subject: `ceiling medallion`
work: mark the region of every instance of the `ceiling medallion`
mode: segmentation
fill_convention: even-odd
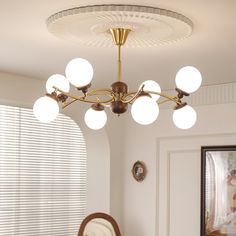
[[[127,47],[151,47],[183,39],[191,35],[193,25],[192,21],[183,15],[169,10],[146,6],[124,5],[95,5],[93,6],[87,6],[68,9],[54,14],[47,19],[47,26],[49,31],[58,37],[91,47],[113,47],[114,45],[109,34],[109,29],[120,28],[130,29],[132,33],[129,35],[129,39],[126,44]]]
[[[93,76],[93,67],[88,61],[82,58],[76,58],[70,61],[66,67],[65,72],[66,76],[57,74],[50,76],[46,84],[46,88],[47,92],[45,96],[40,98],[35,102],[33,110],[36,118],[42,122],[49,122],[55,119],[59,112],[59,103],[62,103],[64,108],[76,102],[84,102],[92,104],[86,113],[84,117],[86,125],[90,128],[96,130],[103,128],[106,123],[107,119],[105,108],[109,107],[112,113],[119,115],[124,113],[128,110],[128,106],[131,105],[131,115],[136,122],[143,125],[147,125],[153,123],[157,118],[159,114],[159,105],[168,102],[174,103],[173,121],[176,126],[181,129],[186,129],[190,128],[195,124],[197,117],[195,110],[184,101],[184,97],[189,95],[194,92],[200,87],[202,80],[201,73],[194,67],[190,66],[186,66],[180,69],[176,75],[176,90],[177,94],[173,96],[163,93],[159,85],[156,81],[149,80],[142,83],[137,91],[129,91],[128,85],[122,80],[121,53],[121,48],[123,45],[144,47],[145,46],[155,46],[160,44],[174,41],[190,35],[192,24],[190,20],[182,15],[166,10],[156,8],[140,6],[120,5],[103,5],[101,6],[92,6],[69,9],[55,14],[49,18],[47,22],[50,31],[57,35],[70,39],[77,38],[79,42],[92,46],[109,46],[111,40],[118,50],[117,65],[117,80],[111,84],[110,88],[102,88],[90,89]],[[77,88],[79,94],[74,95],[69,92],[70,88],[70,84]],[[107,35],[109,35],[110,40],[105,40]]]

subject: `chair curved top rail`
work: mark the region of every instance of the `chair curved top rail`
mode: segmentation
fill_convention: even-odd
[[[87,216],[82,222],[79,229],[77,236],[84,236],[84,231],[87,224],[92,220],[98,218],[104,219],[111,223],[112,226],[115,232],[116,236],[121,236],[121,234],[117,223],[113,217],[105,213],[99,212],[95,212],[97,213],[93,213]]]

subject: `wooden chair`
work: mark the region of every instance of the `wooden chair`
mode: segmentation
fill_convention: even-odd
[[[101,226],[107,227],[108,223],[112,228],[112,232],[116,233],[113,235],[117,236],[121,236],[121,234],[117,223],[113,217],[105,213],[97,212],[98,213],[94,213],[87,216],[82,222],[79,229],[78,234],[77,236],[88,236],[90,235],[86,235],[86,226],[89,227],[89,224],[95,220],[98,219],[100,220],[96,222],[102,221],[100,219],[106,220],[103,222],[108,222],[105,224],[101,222],[100,226],[98,227],[103,227]]]

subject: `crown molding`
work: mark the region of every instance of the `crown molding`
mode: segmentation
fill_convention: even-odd
[[[236,83],[229,83],[225,84],[222,84],[205,86],[201,86],[198,91],[197,91],[190,96],[183,99],[190,105],[193,106],[205,106],[210,105],[225,104],[236,103]],[[163,106],[160,107],[166,109],[171,109],[173,108],[173,104],[167,103]],[[167,90],[166,93],[171,94],[175,94],[175,90]]]

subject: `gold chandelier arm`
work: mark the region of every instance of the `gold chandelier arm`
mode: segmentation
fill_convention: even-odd
[[[85,98],[84,96],[78,97],[74,95],[64,93],[66,94],[64,95],[66,95],[72,99],[69,101],[67,101],[63,103],[63,107],[61,108],[64,108],[77,101],[79,101],[89,103],[97,103],[97,99],[96,101],[94,100],[90,100]],[[103,103],[107,103],[110,102],[111,99],[104,101],[103,102]]]
[[[103,88],[99,89],[96,89],[89,91],[84,95],[87,96],[91,96],[99,94],[102,95],[100,94],[105,95],[109,95],[113,97],[114,97],[114,94],[112,90],[110,89]]]
[[[70,94],[72,93],[67,93],[57,88],[55,88],[55,91],[58,91],[64,95],[70,98],[71,100],[63,103],[63,108],[67,107],[68,106],[76,101],[78,101],[90,103],[96,103],[98,102],[102,104],[106,104],[111,102],[115,100],[115,96],[112,90],[110,89],[98,89],[92,90],[88,92],[81,96]],[[110,97],[108,98],[104,98],[105,96]],[[91,98],[94,97],[93,99]],[[101,97],[102,96],[104,97]]]
[[[111,102],[115,100],[112,98],[105,100],[101,101],[101,98],[100,100],[97,96],[95,101],[95,98],[94,100],[82,99],[78,99],[72,98],[72,100],[64,102],[62,107],[63,109],[75,102],[78,101],[86,102],[87,103],[92,103],[92,104],[100,102],[99,103],[105,106]]]
[[[162,97],[166,98],[166,99],[160,102],[157,103],[160,104],[170,101],[172,101],[179,105],[182,103],[180,99],[176,96],[170,96],[166,94],[152,91],[145,91],[147,90],[143,91],[149,94],[153,94],[160,95]],[[143,90],[141,89],[136,92],[131,92],[127,94],[122,98],[122,102],[127,103],[132,103],[139,95]],[[128,100],[125,100],[129,97],[132,97]]]
[[[142,85],[140,89],[136,92],[132,92],[125,94],[126,95],[122,97],[121,100],[122,102],[127,104],[130,103],[136,99],[140,94],[141,93],[143,92],[144,85]],[[132,97],[128,100],[125,100],[129,97]]]
[[[132,92],[128,93],[124,96],[121,98],[121,100],[122,102],[128,104],[126,103],[131,103],[139,96],[142,91],[143,90],[139,90],[136,92]],[[126,100],[128,97],[132,97],[130,99]]]
[[[68,102],[67,101],[63,103],[62,109],[63,107],[63,109],[70,105],[76,101],[79,101],[76,99],[74,99]]]
[[[98,102],[104,105],[113,101],[115,101],[115,96],[114,92],[110,89],[102,88],[103,89],[98,89],[92,90],[86,93],[85,96],[87,102],[96,103]],[[91,100],[87,98],[89,97],[93,97],[91,96],[107,96],[110,98],[108,99],[107,99],[96,97],[96,102],[95,100]]]
[[[158,99],[157,104],[159,105],[163,104],[167,102],[170,102],[172,100],[166,99],[164,100],[159,101]],[[176,104],[180,105],[182,103],[177,101],[176,100]]]
[[[181,104],[181,100],[176,96],[170,96],[166,94],[157,92],[149,91],[144,91],[151,94],[161,95],[159,96],[162,97],[166,98],[166,100],[164,100],[161,102],[159,103],[161,104],[165,102],[172,101],[179,105]]]

